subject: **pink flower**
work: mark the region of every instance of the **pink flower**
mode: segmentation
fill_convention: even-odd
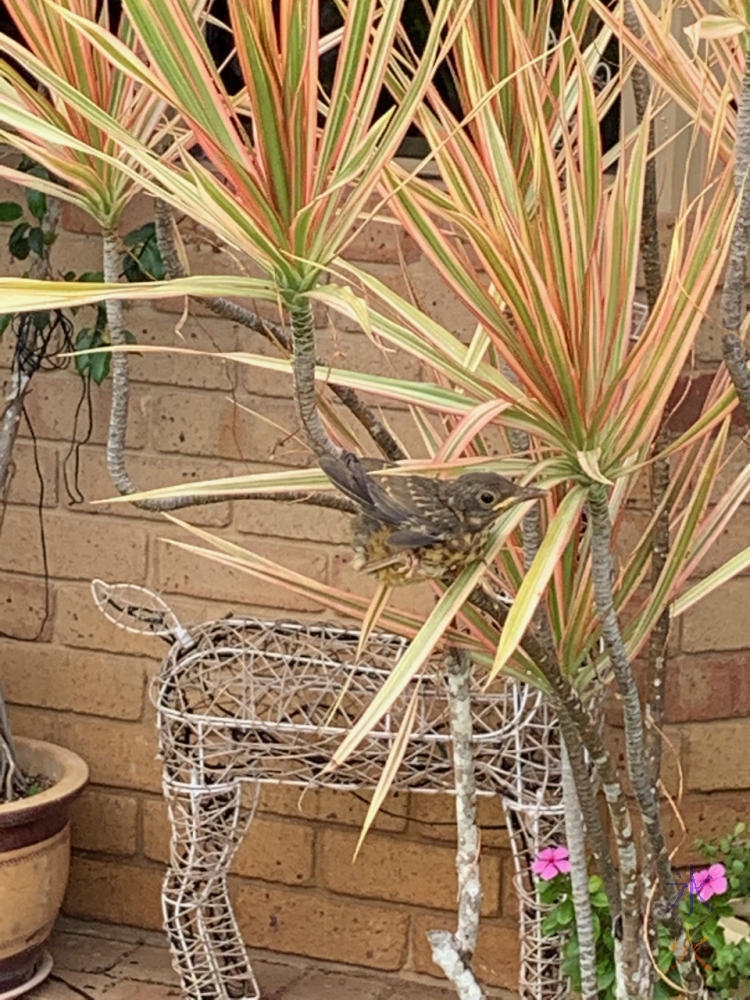
[[[563,846],[552,846],[541,851],[538,856],[532,863],[532,871],[545,881],[550,880],[560,873],[569,873],[571,869],[568,850]]]
[[[709,868],[693,873],[691,891],[698,896],[700,900],[705,902],[714,895],[720,895],[727,891],[728,883],[725,874],[725,867],[719,863],[709,866]]]

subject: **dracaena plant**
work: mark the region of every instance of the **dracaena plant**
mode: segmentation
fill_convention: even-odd
[[[644,720],[631,666],[666,608],[675,617],[750,564],[749,549],[695,584],[690,579],[750,488],[747,467],[717,496],[716,479],[727,459],[729,424],[737,399],[725,371],[719,373],[696,422],[654,451],[672,394],[721,275],[737,206],[725,135],[732,117],[728,100],[710,102],[692,81],[696,126],[709,131],[703,190],[680,205],[659,297],[633,337],[643,185],[649,153],[647,116],[617,149],[615,175],[605,175],[598,124],[621,82],[596,94],[590,76],[596,51],[584,43],[591,3],[571,3],[555,44],[548,46],[550,3],[438,4],[425,56],[417,61],[386,6],[353,2],[347,6],[333,92],[320,109],[316,95],[317,21],[299,3],[281,3],[278,25],[263,6],[238,1],[232,8],[245,88],[233,98],[223,90],[189,8],[176,0],[154,8],[142,0],[124,0],[140,44],[137,58],[104,29],[59,8],[58,14],[121,70],[168,102],[213,163],[210,171],[181,145],[179,163],[149,150],[111,116],[41,66],[34,69],[54,95],[107,134],[128,157],[119,169],[259,262],[266,278],[194,277],[164,285],[68,289],[5,279],[0,285],[12,309],[114,298],[219,293],[281,299],[294,331],[294,363],[243,354],[233,360],[293,375],[304,424],[316,451],[336,449],[342,429],[315,409],[313,377],[410,405],[429,457],[409,468],[449,474],[480,467],[527,475],[549,488],[541,507],[539,543],[523,547],[521,506],[499,519],[484,560],[437,588],[440,600],[427,618],[385,607],[379,621],[412,640],[404,656],[336,754],[336,762],[352,751],[442,643],[463,647],[490,680],[500,669],[541,688],[556,709],[616,931],[618,998],[648,997],[658,973],[648,958],[643,916],[666,920],[669,873],[655,790],[643,760]],[[376,188],[478,323],[469,345],[370,276],[343,262],[348,232]],[[317,300],[355,320],[384,342],[419,359],[429,378],[419,382],[314,366],[309,307]],[[671,481],[660,507],[668,511],[672,543],[654,582],[645,590],[653,555],[649,527],[630,552],[616,562],[612,545],[640,479],[656,458],[671,460]],[[309,595],[340,613],[366,620],[370,602],[287,569],[191,526],[200,542],[187,548]],[[588,696],[611,673],[622,695],[633,805],[624,796],[622,776],[602,743]],[[330,488],[321,472],[302,470],[205,483],[191,492],[256,494]],[[437,188],[390,165],[397,135],[413,115],[427,138],[444,185]],[[451,111],[431,84],[431,67],[449,49],[464,117]],[[598,816],[582,750],[601,777],[616,841],[612,852]],[[637,810],[645,832],[649,898],[641,895],[631,812]],[[374,93],[384,82],[395,96],[397,109],[386,120],[374,119]],[[353,276],[367,290],[368,303],[345,286]],[[114,166],[118,157],[102,149],[96,157]],[[497,438],[505,442],[505,457],[492,457]],[[495,596],[500,589],[514,598],[510,609]],[[251,144],[242,121],[252,121]],[[325,268],[333,280],[318,284]]]

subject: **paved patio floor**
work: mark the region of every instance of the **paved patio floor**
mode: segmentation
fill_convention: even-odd
[[[81,922],[62,918],[50,944],[55,963],[50,979],[25,996],[30,1000],[178,1000],[181,994],[162,935],[130,928]],[[401,978],[259,951],[252,951],[253,968],[264,1000],[455,1000],[455,992],[432,984],[424,978],[407,981]],[[492,996],[510,998],[511,994],[494,990]]]

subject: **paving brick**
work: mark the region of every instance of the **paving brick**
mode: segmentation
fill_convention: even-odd
[[[718,473],[712,498],[715,501],[724,494],[729,486],[745,468],[750,460],[750,443],[746,437],[734,432],[729,437],[725,451],[725,461]],[[746,497],[744,503],[750,503],[750,497]]]
[[[314,833],[310,825],[256,816],[238,851],[231,870],[239,875],[292,885],[305,884],[311,880],[313,869],[313,845]],[[165,803],[158,800],[146,800],[143,804],[143,850],[147,858],[163,862],[168,861],[170,830]]]
[[[35,708],[30,708],[12,705],[7,705],[12,733],[17,737],[23,737],[44,740],[51,742],[57,742],[57,725],[58,717],[57,713]]]
[[[719,568],[747,547],[750,542],[750,507],[742,505],[735,513],[730,521],[712,544],[701,563],[696,572],[695,576],[705,576]],[[750,570],[745,570],[743,575],[747,575]]]
[[[288,987],[300,980],[307,981],[308,973],[302,968],[279,963],[252,960],[253,971],[260,989],[263,1000],[286,1000],[287,996],[286,991]]]
[[[485,921],[480,926],[474,961],[474,971],[482,984],[514,990],[518,989],[519,958],[518,934],[515,927]],[[442,972],[432,961],[430,947],[426,937],[427,932],[434,929],[455,930],[455,919],[442,915],[419,914],[412,919],[412,958],[414,970],[444,979]]]
[[[161,902],[160,904],[163,870],[153,867],[146,867],[109,860],[105,862],[89,858],[78,857],[74,855],[71,862],[71,873],[62,911],[69,916],[113,923],[122,923],[147,929],[160,929],[162,925]]]
[[[747,662],[746,653],[720,654],[703,653],[698,655],[684,656],[676,658],[670,662],[666,690],[665,716],[668,722],[699,721],[727,718],[746,714],[747,705],[742,697],[742,691]]]
[[[356,826],[359,830],[364,822],[369,805],[370,795],[323,788],[317,791],[318,805],[318,818],[325,823],[336,823]],[[409,795],[399,791],[388,794],[374,821],[372,828],[382,830],[401,831],[406,828]]]
[[[140,718],[142,711],[145,676],[143,660],[126,657],[118,657],[80,650],[71,650],[46,644],[0,641],[3,659],[3,681],[6,697],[11,702],[114,718],[134,720]]]
[[[682,433],[694,424],[700,417],[709,391],[714,381],[714,372],[693,370],[680,376],[666,404],[666,411],[669,415],[667,425],[669,430],[675,433]],[[732,412],[732,428],[736,430],[747,426],[747,419],[739,406]]]
[[[193,355],[166,350],[130,355],[131,381],[168,385],[215,389],[230,391],[238,382],[242,369],[234,362],[223,360],[216,356],[220,353],[232,352],[237,349],[237,325],[212,315],[209,320],[190,315],[185,322],[172,316],[157,312],[147,303],[134,303],[127,309],[126,324],[140,346],[148,347],[171,348],[201,352]]]
[[[118,722],[79,715],[65,715],[58,718],[56,732],[56,740],[83,757],[89,766],[92,783],[122,788],[151,791],[161,791],[161,769],[155,758],[157,750],[156,732],[152,725]]]
[[[192,484],[201,481],[227,477],[232,473],[227,463],[194,457],[179,458],[135,452],[126,454],[125,459],[129,475],[139,490],[146,490],[185,483],[187,495]],[[165,524],[163,516],[157,512],[150,512],[127,502],[89,506],[90,502],[111,498],[118,494],[107,471],[104,455],[98,447],[81,448],[80,461],[79,488],[86,501],[85,505],[70,508],[77,512],[141,519]],[[182,519],[202,526],[223,526],[229,523],[231,512],[230,500],[182,509],[173,512]]]
[[[292,400],[250,399],[238,393],[237,401],[250,407],[252,413],[237,406],[221,392],[182,389],[178,391],[156,391],[154,395],[154,416],[151,433],[154,447],[161,452],[266,462],[272,460],[283,465],[305,465],[309,460],[309,454],[298,432],[298,421]]]
[[[456,838],[455,802],[453,796],[428,794],[414,794],[411,798],[409,829],[413,834],[455,844]],[[477,810],[483,848],[509,848],[509,841],[501,799],[497,796],[479,796],[477,804]]]
[[[402,967],[405,958],[409,920],[406,913],[397,908],[352,900],[342,901],[312,889],[299,889],[278,885],[252,883],[245,880],[236,880],[231,888],[237,917],[245,939],[250,946],[384,970],[396,970]]]
[[[14,445],[13,454],[14,471],[12,476],[8,498],[9,504],[24,504],[37,506],[42,498],[44,507],[55,507],[58,501],[58,455],[55,446],[37,441],[36,454],[33,443],[19,438]],[[43,498],[41,485],[39,473],[43,484]],[[38,461],[39,471],[36,466]]]
[[[693,723],[686,725],[684,730],[687,750],[686,781],[688,789],[707,791],[727,789],[750,789],[750,718],[745,719],[710,723]]]
[[[148,658],[155,660],[161,657],[165,648],[160,640],[149,634],[137,634],[116,626],[106,618],[93,602],[90,585],[85,583],[66,583],[60,585],[56,597],[54,629],[53,637],[55,642],[62,645],[104,651],[116,648],[118,653]],[[116,573],[111,573],[111,577],[116,577]]]
[[[680,789],[681,778],[679,761],[684,766],[684,752],[682,728],[671,724],[665,726],[663,730],[669,742],[665,744],[662,762],[661,780],[668,792],[673,796],[677,795]],[[605,744],[609,749],[615,765],[621,777],[626,794],[630,794],[630,787],[627,772],[627,762],[623,729],[605,725],[603,734]]]
[[[148,983],[124,979],[111,986],[106,993],[107,1000],[179,1000],[183,995],[178,986],[155,983]]]
[[[336,973],[318,972],[307,976],[288,989],[283,995],[283,1000],[378,1000],[383,995],[384,985],[382,980],[365,978],[361,976],[352,976]]]
[[[137,847],[137,822],[138,804],[136,798],[110,793],[90,786],[72,806],[72,843],[74,848],[122,856],[133,856]]]
[[[88,435],[88,414],[81,379],[67,370],[59,373],[45,373],[44,378],[34,381],[26,406],[32,428],[39,439],[70,442],[77,428],[76,439],[81,440]],[[149,417],[149,396],[140,386],[132,386],[126,444],[127,448],[141,448],[145,443]],[[101,387],[93,386],[91,392],[92,424],[89,442],[95,444],[106,442],[111,396],[111,386],[108,380]],[[20,433],[22,437],[29,437],[27,429],[22,425]]]
[[[127,955],[133,951],[133,946],[125,942],[87,935],[55,932],[51,940],[50,947],[54,960],[56,970],[66,972],[71,971],[75,972],[100,973],[106,972],[115,966]]]
[[[278,501],[238,500],[234,502],[235,512],[235,526],[239,531],[254,535],[335,543],[348,543],[351,536],[350,517],[338,511],[315,507],[296,502],[283,503]]]
[[[324,885],[333,891],[363,897],[454,910],[456,903],[455,853],[451,848],[410,841],[372,832],[367,835],[356,859],[352,861],[359,833],[325,828],[320,838],[320,873]],[[485,855],[481,861],[481,875],[484,894],[482,914],[497,913],[499,893],[499,859]]]
[[[686,613],[683,624],[682,648],[684,652],[735,650],[750,648],[750,618],[746,610],[750,601],[750,578],[740,578],[729,582],[703,599]]]
[[[463,343],[468,343],[475,330],[477,322],[472,314],[455,295],[446,281],[437,271],[425,256],[421,256],[407,267],[408,279],[419,307],[431,317],[461,339]]]
[[[238,601],[247,606],[257,604],[296,611],[314,610],[321,605],[312,599],[281,587],[258,580],[248,573],[209,560],[201,555],[189,552],[162,541],[155,549],[157,586],[166,593],[186,594],[194,596],[206,596],[216,600]],[[245,539],[245,546],[256,554],[291,570],[302,573],[314,580],[326,580],[326,558],[321,551],[309,546],[280,542],[265,542],[258,539]],[[162,535],[177,536],[176,530],[169,528]],[[184,532],[180,539],[200,544],[200,540],[185,537]]]
[[[679,804],[679,814],[685,826],[684,831],[672,808],[665,805],[662,810],[663,826],[669,852],[678,849],[672,859],[675,864],[700,863],[701,857],[694,844],[696,838],[711,841],[724,837],[741,821],[748,820],[747,793],[729,793],[720,792],[710,794],[686,795]]]
[[[142,527],[90,515],[73,517],[69,514],[55,512],[44,515],[44,532],[49,572],[52,577],[90,580],[95,577],[106,576],[112,567],[118,567],[121,578],[133,583],[145,583],[146,567],[147,535]],[[28,508],[8,508],[3,525],[3,538],[7,541],[0,548],[0,569],[42,576],[44,572],[39,522],[36,512]],[[14,540],[13,547],[6,544],[11,536]]]
[[[133,949],[132,947],[113,970],[113,975],[137,981],[157,983],[165,985],[175,985],[179,984],[179,978],[172,965],[171,955],[168,949],[163,945],[159,947],[147,944],[143,944]]]
[[[43,642],[49,641],[52,633],[52,624],[56,598],[54,584],[37,579],[0,573],[0,633],[18,640],[27,640]]]
[[[516,922],[519,918],[519,901],[514,882],[515,872],[515,866],[513,857],[509,855],[503,856],[501,874],[501,911],[504,916]]]
[[[362,217],[354,223],[347,234],[348,240],[343,247],[342,254],[347,260],[358,262],[364,261],[387,262],[399,259],[399,253],[405,261],[411,261],[419,257],[421,252],[415,241],[405,231],[401,225],[392,215],[387,205],[383,205],[380,196],[370,198],[362,213]]]

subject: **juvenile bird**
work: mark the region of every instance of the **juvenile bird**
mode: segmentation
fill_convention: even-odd
[[[531,487],[520,487],[501,475],[493,473],[466,473],[453,480],[443,480],[417,475],[371,476],[371,471],[387,468],[388,464],[377,459],[361,459],[349,452],[343,452],[340,458],[325,457],[320,460],[321,467],[338,489],[357,504],[360,512],[353,522],[354,568],[377,576],[380,581],[391,586],[423,579],[448,577],[483,556],[493,524],[507,508],[521,502],[543,496],[544,491]]]

